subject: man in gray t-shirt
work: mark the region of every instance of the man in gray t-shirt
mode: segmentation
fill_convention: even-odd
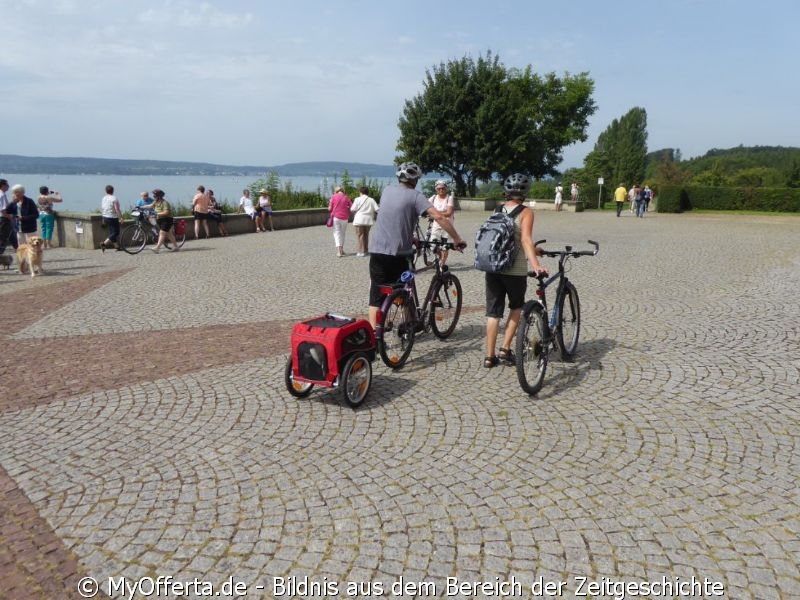
[[[464,242],[447,217],[433,206],[423,194],[415,189],[422,172],[415,163],[402,163],[397,171],[398,185],[389,186],[382,192],[377,220],[373,227],[369,245],[370,261],[370,269],[369,320],[374,328],[377,324],[377,314],[383,299],[379,289],[379,285],[396,282],[407,268],[407,255],[412,249],[412,239],[417,221],[421,216],[426,215],[434,220],[446,231],[457,246],[465,246]]]

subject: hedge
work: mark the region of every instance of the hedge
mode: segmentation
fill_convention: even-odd
[[[800,212],[800,189],[796,188],[711,187],[689,186],[660,186],[657,196],[657,211],[666,213],[671,212],[681,212],[692,209],[725,210],[743,210],[789,212]]]

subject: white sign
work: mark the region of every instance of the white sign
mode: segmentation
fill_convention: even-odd
[[[603,177],[599,177],[597,182],[599,186],[604,184],[604,179]]]
[[[75,226],[75,230],[76,234],[83,234],[83,229],[82,222],[80,221],[76,221]]]

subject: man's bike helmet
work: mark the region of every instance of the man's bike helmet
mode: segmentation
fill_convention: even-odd
[[[416,181],[422,176],[422,172],[419,166],[412,162],[406,162],[399,165],[396,175],[399,181],[404,183],[410,181]]]
[[[504,183],[504,190],[507,196],[520,196],[525,197],[530,189],[531,185],[530,179],[527,175],[520,173],[516,173],[507,177]]]

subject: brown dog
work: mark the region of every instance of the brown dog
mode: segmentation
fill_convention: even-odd
[[[31,237],[28,243],[24,244],[20,244],[16,252],[19,272],[24,274],[30,271],[31,277],[44,272],[42,267],[43,241],[40,237]]]

